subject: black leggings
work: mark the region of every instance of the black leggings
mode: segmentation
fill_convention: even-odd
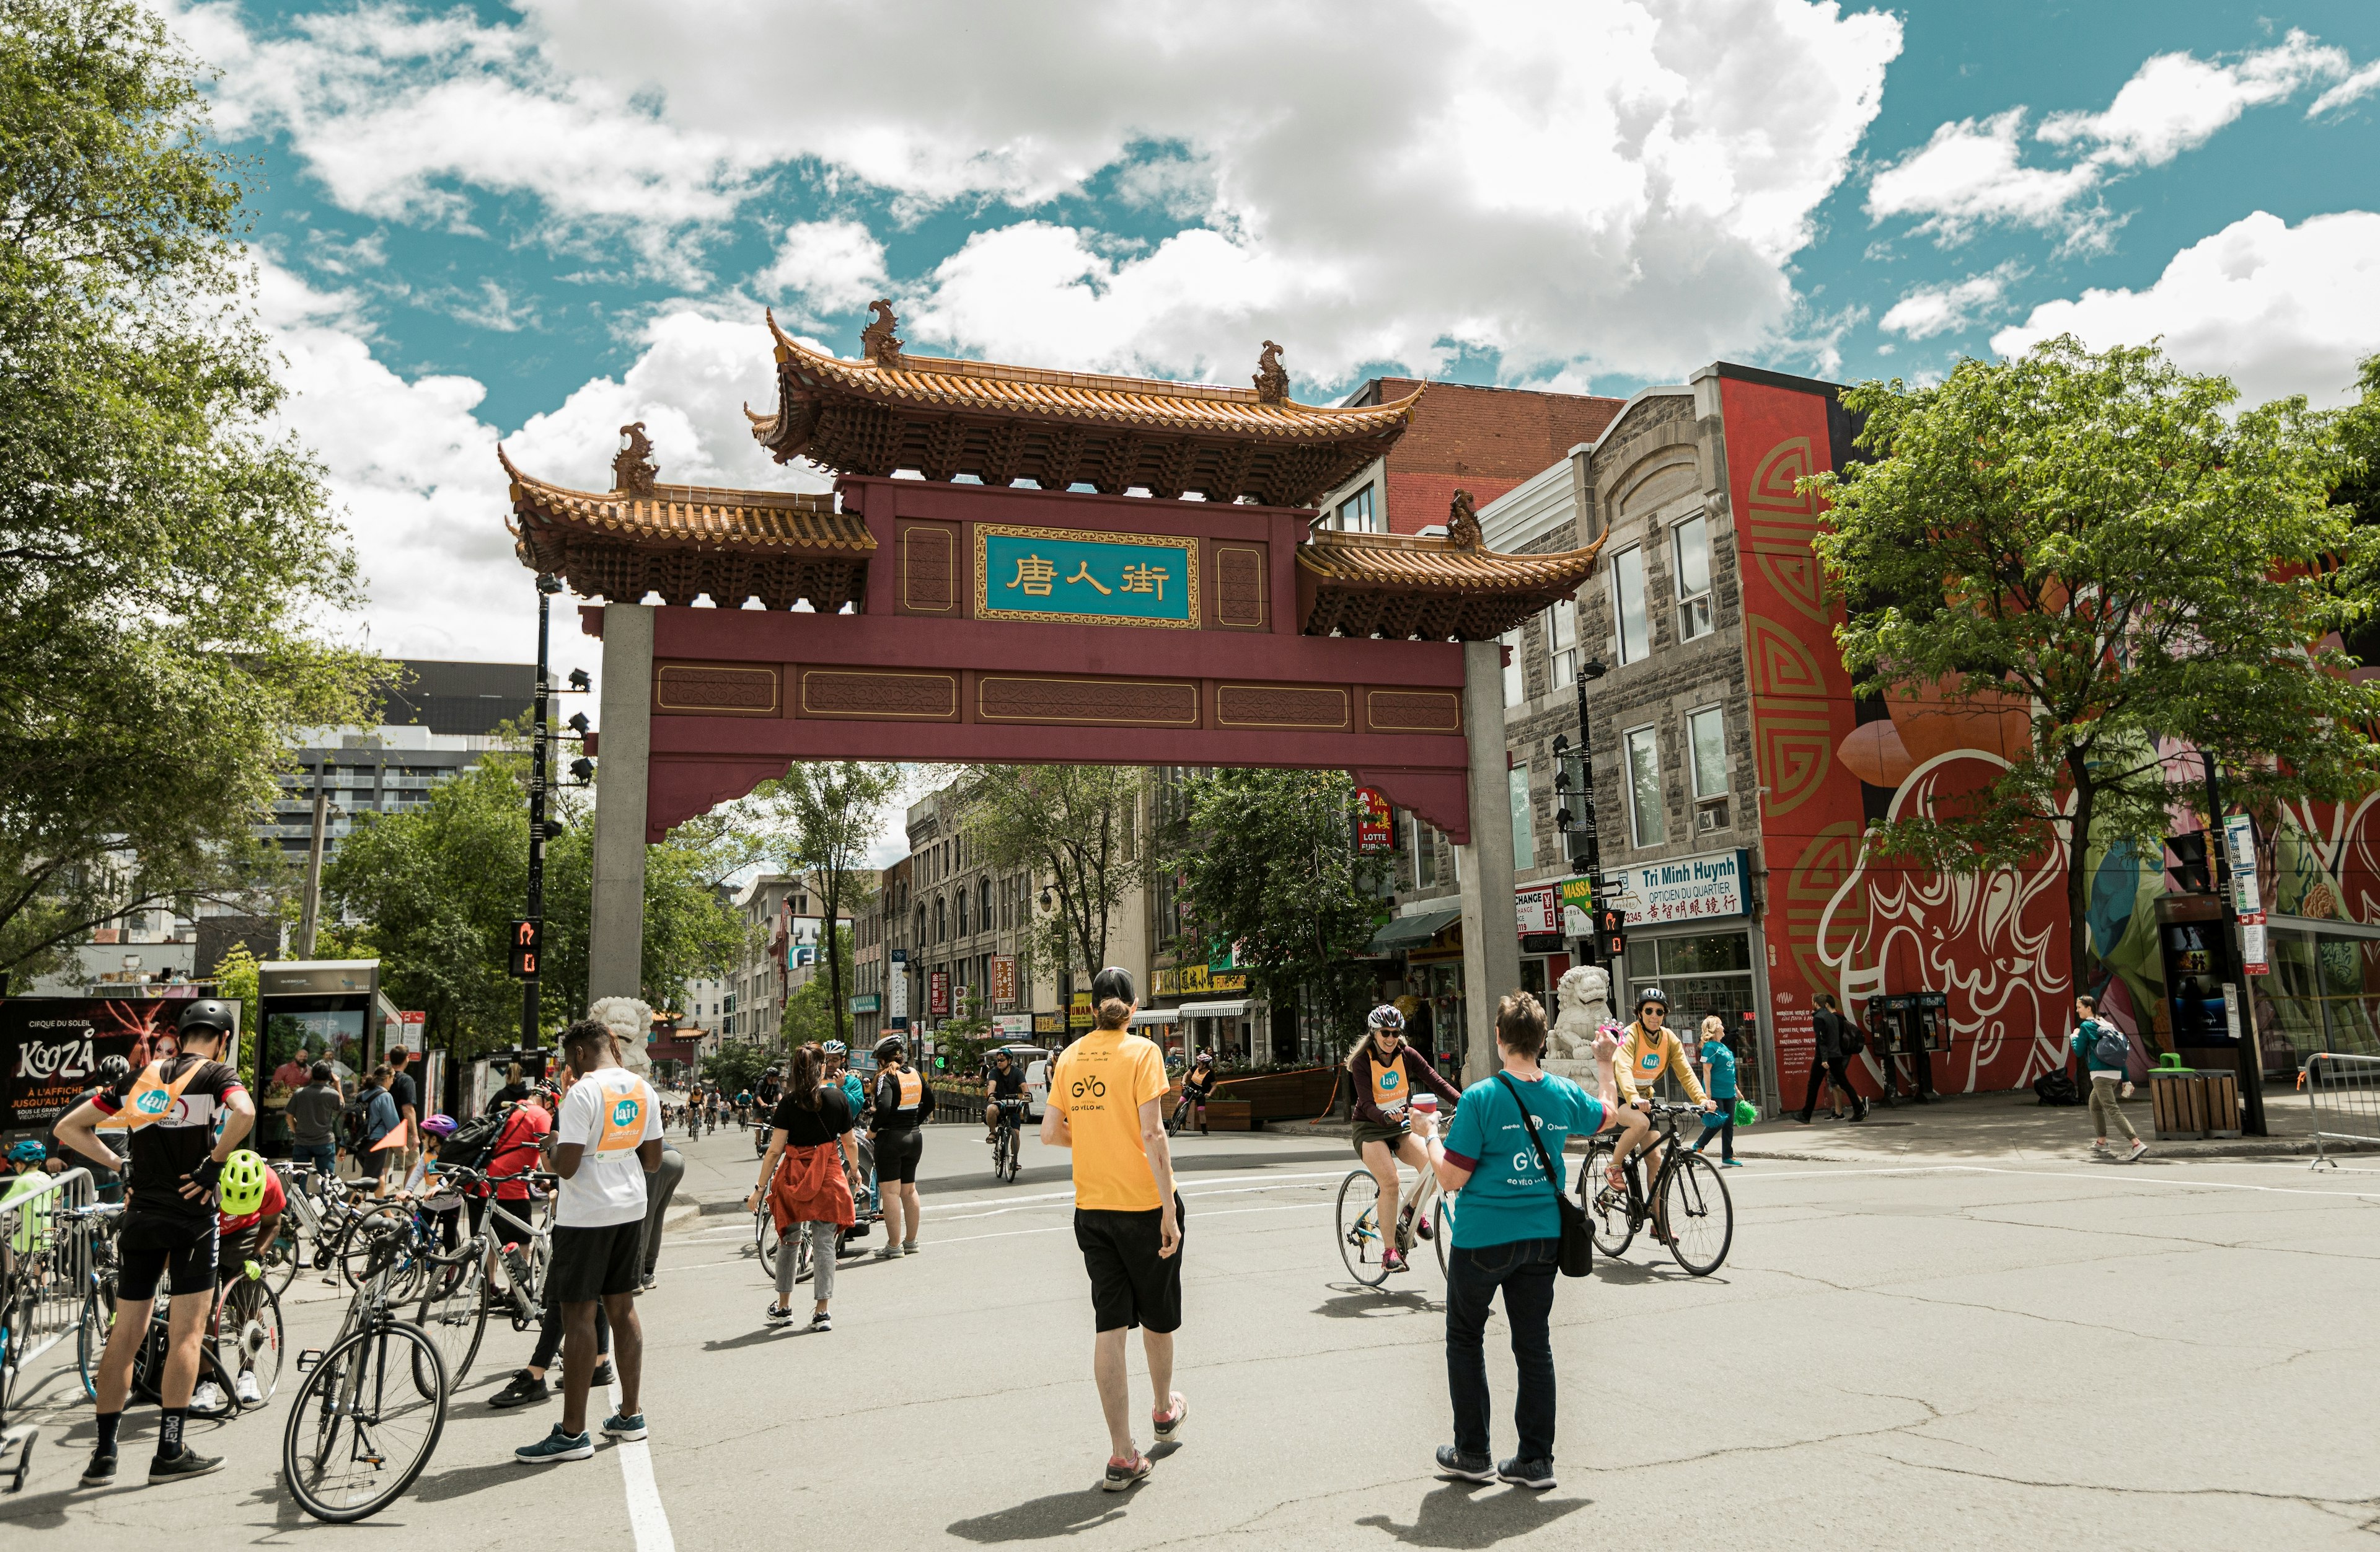
[[[559,1304],[549,1301],[544,1309],[538,1341],[528,1364],[530,1367],[541,1370],[550,1368],[564,1341],[565,1323]],[[611,1329],[603,1303],[600,1299],[596,1303],[596,1328],[598,1356],[609,1354],[611,1347]]]
[[[1827,1078],[1830,1073],[1837,1086],[1851,1099],[1855,1110],[1864,1109],[1864,1104],[1852,1085],[1845,1057],[1813,1059],[1804,1101],[1799,1115],[1805,1121],[1811,1119],[1823,1092]]]

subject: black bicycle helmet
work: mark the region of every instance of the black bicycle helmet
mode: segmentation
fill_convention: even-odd
[[[129,1077],[131,1073],[130,1062],[123,1056],[110,1055],[99,1059],[95,1074],[103,1085],[113,1085]]]
[[[890,1060],[902,1060],[905,1053],[905,1042],[898,1036],[888,1035],[879,1041],[873,1049],[876,1059],[880,1062]]]
[[[209,998],[193,1000],[179,1013],[176,1029],[183,1034],[197,1028],[210,1029],[219,1036],[226,1036],[236,1027],[237,1020],[233,1005],[223,1000]]]
[[[1634,1011],[1640,1015],[1646,1005],[1658,1004],[1665,1013],[1669,1011],[1670,1003],[1666,994],[1658,987],[1646,987],[1640,989],[1635,997]]]
[[[1094,1007],[1112,999],[1134,1004],[1138,1000],[1135,980],[1130,971],[1111,964],[1099,972],[1092,981],[1091,990]]]

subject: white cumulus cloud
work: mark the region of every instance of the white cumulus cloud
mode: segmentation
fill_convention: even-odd
[[[2227,65],[2203,60],[2180,52],[2148,58],[2102,113],[2057,113],[2046,118],[2036,134],[2044,142],[2089,148],[2095,161],[2108,166],[2159,165],[2204,142],[2252,107],[2285,100],[2313,82],[2340,79],[2351,70],[2344,49],[2319,44],[2302,31],[2291,30],[2279,45],[2252,52]]]
[[[1916,288],[1904,295],[1879,321],[1879,327],[1917,340],[1963,328],[1999,307],[2009,285],[2025,272],[2011,260],[1985,273],[1944,285]]]
[[[2302,392],[2317,405],[2336,405],[2351,397],[2359,359],[2380,350],[2380,213],[2351,212],[2313,217],[2295,226],[2260,211],[2177,253],[2155,284],[2143,290],[2086,290],[2081,297],[2035,306],[2024,322],[1994,334],[1993,348],[2010,356],[2058,333],[2072,333],[2094,348],[2143,344],[2162,335],[2168,354],[2186,368],[2231,375],[2251,404]]]
[[[889,289],[884,246],[862,222],[844,219],[794,224],[785,230],[773,264],[755,281],[771,293],[796,297],[808,318],[856,311]]]

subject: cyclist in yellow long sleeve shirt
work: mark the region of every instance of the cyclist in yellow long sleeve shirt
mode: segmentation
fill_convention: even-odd
[[[1663,1026],[1668,1009],[1666,995],[1657,988],[1645,988],[1637,994],[1635,1018],[1622,1034],[1622,1044],[1614,1060],[1614,1080],[1621,1104],[1646,1108],[1653,1089],[1665,1071],[1674,1074],[1691,1100],[1707,1113],[1717,1108],[1700,1084],[1676,1034]],[[1645,1181],[1658,1181],[1662,1160],[1661,1150],[1655,1145],[1647,1148]],[[1658,1202],[1656,1203],[1655,1234],[1666,1243],[1670,1235]]]

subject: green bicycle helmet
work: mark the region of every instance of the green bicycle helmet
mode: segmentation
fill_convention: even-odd
[[[226,1160],[218,1182],[220,1209],[225,1215],[237,1218],[259,1212],[263,1202],[269,1171],[261,1157],[250,1149],[240,1149],[232,1153]]]

